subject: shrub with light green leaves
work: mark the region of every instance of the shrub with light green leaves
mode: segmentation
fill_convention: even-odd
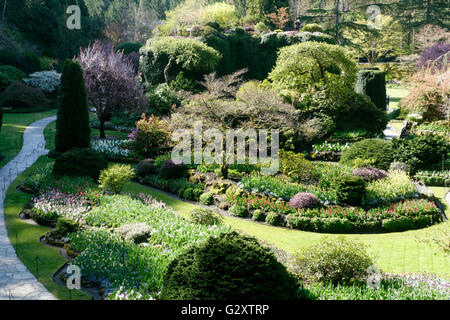
[[[295,273],[301,278],[307,282],[312,281],[316,281],[324,283],[339,284],[348,284],[360,281],[364,281],[367,275],[367,269],[374,264],[371,258],[366,251],[366,246],[362,243],[355,240],[347,240],[342,236],[336,238],[324,237],[319,241],[297,252],[294,257],[293,268]]]
[[[100,174],[99,181],[100,185],[99,186],[101,189],[111,191],[115,193],[120,193],[123,189],[126,183],[130,181],[134,176],[134,170],[128,165],[116,164],[111,167],[102,171]]]

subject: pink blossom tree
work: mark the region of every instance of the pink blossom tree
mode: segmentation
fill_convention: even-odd
[[[78,59],[84,73],[84,78],[87,97],[91,105],[95,107],[98,119],[100,123],[100,138],[105,138],[104,124],[111,118],[113,112],[120,111],[127,111],[135,113],[144,111],[147,101],[142,87],[138,82],[131,61],[125,57],[121,51],[116,52],[112,45],[104,44],[97,40],[95,43],[84,49],[81,49]]]

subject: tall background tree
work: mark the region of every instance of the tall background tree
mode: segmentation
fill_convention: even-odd
[[[100,123],[100,138],[105,138],[104,124],[111,118],[113,112],[120,111],[140,112],[145,109],[147,101],[142,87],[138,84],[132,63],[125,57],[121,51],[117,51],[110,45],[103,44],[99,41],[97,41],[85,49],[82,49],[78,58],[84,73],[84,78],[87,95],[89,101],[96,109],[97,116]]]
[[[56,132],[55,141],[56,151],[60,152],[64,152],[74,148],[88,148],[90,145],[90,131],[89,118],[82,70],[78,62],[70,60],[66,60],[61,78],[60,90],[58,100],[58,108],[56,126]]]

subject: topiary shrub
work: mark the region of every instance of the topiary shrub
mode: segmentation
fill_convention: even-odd
[[[144,223],[135,223],[131,224],[126,224],[121,226],[114,231],[118,234],[124,239],[128,241],[131,241],[137,244],[147,242],[151,235],[153,231],[151,227]]]
[[[384,232],[399,232],[414,229],[415,224],[414,221],[413,217],[401,216],[399,217],[388,219],[383,219],[382,222],[382,227]]]
[[[295,195],[291,198],[289,202],[289,206],[298,209],[309,208],[313,208],[318,206],[320,202],[319,201],[318,197],[314,194],[306,192],[300,192]]]
[[[266,217],[265,220],[266,223],[276,226],[283,226],[285,225],[285,221],[283,215],[275,212],[269,212]]]
[[[163,281],[163,288],[161,292],[161,298],[171,300],[175,299],[186,300],[286,300],[297,298],[298,287],[295,279],[277,259],[269,249],[261,246],[255,238],[241,235],[236,232],[229,232],[216,237],[211,237],[205,242],[193,246],[173,260],[169,265]]]
[[[136,176],[142,178],[148,175],[150,175],[156,173],[156,168],[154,159],[146,159],[142,160],[137,164],[135,168],[135,172]]]
[[[187,169],[186,165],[184,163],[175,161],[170,159],[170,160],[165,161],[161,166],[159,172],[160,177],[164,179],[174,179],[179,178],[185,176]]]
[[[49,101],[41,90],[37,88],[34,88],[17,81],[10,84],[5,90],[3,94],[3,107],[15,109],[20,108],[40,108],[49,106]]]
[[[200,208],[196,208],[190,212],[190,220],[194,223],[200,224],[208,226],[217,225],[222,225],[223,223],[223,217],[218,213],[211,210]]]
[[[61,79],[60,89],[58,99],[58,108],[56,124],[55,146],[57,152],[64,152],[74,148],[88,148],[90,145],[90,130],[88,109],[82,70],[78,62],[66,59]]]
[[[281,172],[290,177],[295,182],[309,183],[313,182],[316,178],[315,172],[313,167],[310,161],[306,160],[303,154],[297,154],[291,151],[280,150],[280,158]]]
[[[248,211],[246,207],[242,205],[240,205],[234,204],[229,210],[230,214],[237,217],[247,218],[248,216]]]
[[[257,221],[265,221],[266,217],[265,213],[258,209],[254,211],[253,210],[252,216],[252,220]]]
[[[214,200],[214,196],[212,192],[205,192],[207,193],[203,193],[199,198],[199,202],[204,205],[212,205]]]
[[[128,182],[134,177],[134,171],[130,165],[116,164],[111,167],[107,169],[101,171],[99,178],[99,184],[100,189],[114,192],[116,194],[120,193]]]
[[[107,167],[107,163],[102,155],[95,151],[88,149],[74,148],[58,157],[55,161],[53,169],[53,173],[58,176],[88,176],[96,180],[100,177],[100,172]]]
[[[346,204],[355,206],[360,205],[366,189],[366,183],[363,178],[359,177],[352,176],[344,176],[337,179],[339,180],[335,182],[336,193],[339,202]]]
[[[358,281],[362,281],[366,280],[368,268],[373,265],[372,259],[366,252],[366,246],[362,243],[355,240],[347,240],[342,236],[335,238],[324,237],[319,241],[306,248],[302,249],[294,255],[294,272],[301,278],[306,281],[316,281],[324,283],[347,285]]]
[[[393,160],[393,153],[392,142],[380,139],[366,139],[353,144],[350,148],[345,151],[341,157],[340,163],[347,165],[353,165],[353,160],[358,159],[368,160],[373,159],[373,166],[380,169],[387,170],[389,169],[390,164]]]
[[[355,89],[356,93],[365,94],[370,97],[371,101],[376,105],[379,110],[386,111],[386,85],[385,72],[378,70],[371,70],[363,69],[358,71]]]
[[[73,233],[77,231],[79,226],[77,222],[73,220],[68,218],[67,218],[62,217],[58,218],[56,226],[54,231],[57,233],[61,235],[65,235],[69,233]]]
[[[355,176],[362,177],[365,181],[370,182],[368,181],[378,180],[387,177],[388,173],[384,170],[379,169],[371,167],[358,167],[353,170],[352,173]]]

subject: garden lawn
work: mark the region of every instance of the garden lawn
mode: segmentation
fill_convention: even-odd
[[[56,248],[51,248],[44,245],[40,242],[40,238],[51,229],[46,227],[29,224],[20,219],[18,215],[30,199],[31,195],[17,191],[16,188],[31,171],[52,161],[42,156],[34,165],[19,176],[10,186],[6,194],[5,207],[5,220],[9,238],[11,242],[16,248],[16,252],[21,260],[31,273],[37,276],[36,263],[36,257],[39,257],[39,281],[54,295],[59,299],[69,299],[70,297],[75,300],[86,299],[90,299],[89,295],[75,290],[70,294],[69,290],[64,286],[56,284],[53,280],[53,275],[66,261]]]
[[[0,152],[7,158],[0,162],[0,168],[3,166],[17,155],[21,149],[23,144],[23,134],[28,125],[35,121],[52,116],[56,114],[56,110],[50,110],[50,111],[35,113],[5,113],[3,116],[3,124],[0,133]]]
[[[386,86],[387,94],[390,98],[390,103],[389,108],[391,109],[395,109],[399,108],[400,100],[407,96],[409,92],[409,88],[408,88],[401,86],[388,85]]]
[[[379,234],[364,234],[342,235],[347,238],[360,240],[369,246],[369,253],[375,256],[376,265],[385,272],[398,273],[420,273],[424,272],[435,273],[450,280],[450,257],[447,256],[434,245],[425,244],[419,240],[429,237],[434,233],[444,230],[450,232],[450,222],[448,221],[425,229],[397,233]],[[319,240],[324,234],[315,233],[277,227],[232,217],[225,217],[225,222],[235,228],[274,245],[290,253],[294,252]],[[135,183],[129,183],[126,187],[126,192],[137,194],[142,192],[162,201],[184,216],[188,216],[189,212],[197,206],[174,198],[166,194]],[[339,235],[328,235],[336,238]],[[444,197],[440,194],[436,193],[437,196]]]

